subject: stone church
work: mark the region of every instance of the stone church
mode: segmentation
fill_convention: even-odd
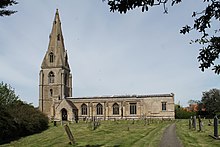
[[[103,120],[116,119],[130,119],[153,118],[165,118],[174,119],[174,93],[168,94],[144,95],[120,95],[108,96],[86,97],[72,97],[72,76],[70,68],[68,61],[68,57],[67,52],[64,45],[64,40],[61,28],[61,23],[58,10],[56,10],[55,18],[54,19],[51,33],[49,39],[49,45],[44,58],[42,62],[39,77],[39,109],[49,117],[50,119],[59,120],[75,121],[81,119],[90,119],[96,117]]]

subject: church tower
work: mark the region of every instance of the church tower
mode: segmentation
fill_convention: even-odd
[[[41,66],[41,68],[39,76],[39,109],[44,113],[50,118],[53,118],[55,115],[55,108],[56,106],[63,98],[72,96],[72,76],[70,72],[70,69],[68,61],[67,52],[64,45],[64,40],[61,28],[61,23],[58,10],[57,8],[53,24],[51,33],[49,37],[49,45]]]

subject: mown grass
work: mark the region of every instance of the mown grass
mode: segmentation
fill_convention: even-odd
[[[208,126],[208,120],[202,120],[203,124],[203,129],[200,133],[198,130],[198,121],[197,124],[197,130],[189,130],[188,120],[177,120],[176,123],[177,134],[183,145],[186,147],[190,146],[191,147],[220,147],[220,140],[216,140],[209,136],[210,135],[214,135],[214,129],[212,124],[212,126]],[[220,127],[219,128],[220,130]]]
[[[102,121],[100,126],[95,130],[90,127],[89,123],[81,122],[77,124],[75,123],[69,125],[70,129],[74,136],[76,143],[74,146],[125,146],[123,147],[132,146],[142,147],[146,146],[155,147],[159,146],[160,141],[164,130],[168,125],[172,123],[171,121],[166,121],[164,122],[160,121],[156,121],[153,123],[145,125],[143,120],[137,120],[132,124],[133,121],[119,120],[121,121]],[[69,141],[66,133],[64,130],[63,126],[59,125],[55,127],[51,125],[48,130],[41,133],[22,138],[16,141],[10,142],[12,143],[1,145],[4,146],[20,146],[24,147],[26,146],[30,147],[53,146],[61,147],[72,146],[68,144]]]

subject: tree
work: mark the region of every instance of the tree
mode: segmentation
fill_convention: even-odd
[[[219,113],[220,111],[220,90],[218,89],[211,89],[211,90],[204,92],[203,93],[202,100],[201,100],[206,110],[209,114],[213,116]]]
[[[14,89],[9,85],[2,82],[3,83],[0,83],[0,130],[0,144],[13,140],[13,139],[32,134],[40,132],[48,128],[48,117],[46,116],[41,112],[37,109],[32,106],[32,105],[22,102],[19,98],[15,93]]]
[[[15,13],[18,11],[8,10],[7,11],[6,7],[11,6],[19,3],[14,0],[1,0],[0,3],[0,16],[10,16],[10,15]]]
[[[6,84],[5,85],[2,81],[0,84],[0,108],[2,107],[6,107],[6,106],[15,102],[18,100],[18,97],[15,93],[15,92],[10,85]]]
[[[220,74],[220,65],[218,61],[220,52],[220,31],[219,27],[215,28],[211,25],[214,21],[215,22],[219,23],[220,19],[220,1],[218,0],[201,0],[202,3],[206,3],[206,7],[201,11],[200,12],[194,11],[196,12],[192,12],[192,17],[194,17],[194,24],[191,26],[187,25],[183,27],[180,31],[181,34],[185,34],[190,32],[194,30],[200,33],[201,37],[196,39],[191,42],[194,43],[198,43],[202,45],[202,47],[199,51],[198,62],[199,60],[200,64],[199,68],[203,71],[208,68],[212,68],[216,74]],[[162,5],[164,10],[164,13],[168,13],[167,5],[169,1],[172,6],[178,4],[182,2],[182,0],[108,0],[108,4],[110,8],[110,11],[113,12],[117,11],[120,13],[125,13],[130,10],[132,10],[137,8],[141,8],[142,12],[147,11],[148,11],[150,6],[151,7]]]
[[[190,105],[194,104],[198,104],[200,102],[197,100],[192,100],[192,99],[188,101],[189,106]]]
[[[175,103],[175,119],[188,119],[192,116],[196,115],[196,112],[191,112],[185,110],[187,109],[185,109],[179,105],[176,105]]]

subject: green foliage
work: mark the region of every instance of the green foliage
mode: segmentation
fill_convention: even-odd
[[[17,101],[17,102],[9,106],[8,110],[11,115],[14,119],[16,123],[18,130],[19,134],[22,136],[30,135],[31,134],[40,132],[48,128],[48,118],[38,110],[33,107],[32,105],[26,104],[21,101]]]
[[[211,90],[204,92],[203,93],[202,100],[201,100],[204,105],[206,110],[209,114],[213,116],[218,113],[220,112],[220,90],[218,89],[211,89]]]
[[[6,110],[7,109],[1,108],[0,109],[0,131],[1,129],[0,138],[0,144],[4,142],[2,141],[5,141],[10,138],[14,138],[15,137],[14,133],[15,134],[17,130],[17,128],[16,124],[13,118]]]
[[[108,0],[108,4],[110,7],[110,11],[115,12],[113,11],[117,11],[121,13],[125,13],[129,10],[132,10],[136,8],[141,7],[142,11],[142,12],[147,11],[148,11],[150,6],[151,7],[158,5],[163,5],[164,9],[164,12],[167,13],[167,10],[166,5],[168,1],[168,0]],[[171,1],[171,5],[177,4],[181,2],[181,0],[170,0]],[[104,1],[106,0],[102,0]]]
[[[191,115],[192,116],[196,115],[196,112],[189,112],[187,111],[183,108],[178,105],[175,105],[175,119],[189,119]]]
[[[218,25],[220,20],[220,1],[218,0],[204,0],[199,2],[204,3],[205,3],[206,6],[202,11],[198,12],[196,10],[192,13],[192,17],[194,17],[194,22],[192,26],[189,25],[185,25],[180,31],[181,35],[182,34],[190,33],[193,30],[197,31],[201,36],[201,37],[194,40],[190,43],[198,43],[203,46],[200,50],[199,53],[198,60],[200,64],[199,68],[203,71],[206,69],[211,68],[216,74],[220,74],[220,65],[218,61],[220,52],[220,35],[219,37],[220,32],[219,25],[215,28],[214,29],[215,25],[211,25],[217,22]],[[132,10],[136,8],[142,8],[142,12],[150,10],[149,9],[149,7],[158,6],[158,5],[162,5],[165,13],[168,13],[168,10],[166,6],[167,5],[169,1],[173,7],[174,4],[178,4],[183,0],[108,0],[108,4],[110,7],[110,11],[113,12],[117,11],[121,13],[125,13],[130,10]]]
[[[11,6],[19,3],[14,0],[0,0],[0,16],[8,16],[12,14],[16,13],[16,11],[10,10],[5,9],[6,7]]]
[[[13,103],[17,101],[18,100],[18,96],[16,96],[15,92],[11,87],[10,85],[6,84],[5,85],[2,81],[0,84],[0,108],[5,107],[8,105]]]
[[[17,138],[28,135],[40,132],[48,128],[48,118],[42,113],[31,105],[23,102],[19,100],[14,91],[9,85],[5,84],[2,82],[0,85],[0,131],[1,129],[0,138],[0,144],[14,139]]]

